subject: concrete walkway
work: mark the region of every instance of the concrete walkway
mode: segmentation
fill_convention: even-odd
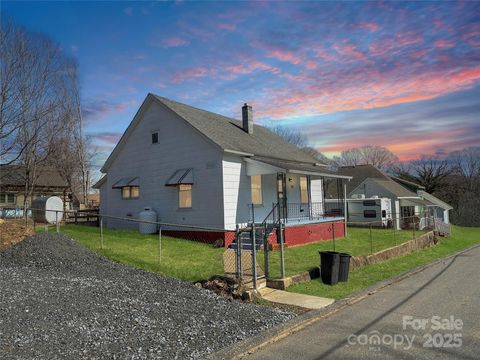
[[[325,307],[333,303],[334,299],[313,296],[301,294],[293,293],[276,289],[268,288],[264,288],[258,290],[262,298],[266,300],[271,302],[283,304],[296,306],[308,309],[320,309]]]

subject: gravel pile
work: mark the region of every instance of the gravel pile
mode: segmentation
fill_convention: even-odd
[[[223,299],[212,292],[181,281],[134,269],[110,261],[93,253],[67,237],[59,234],[38,234],[27,239],[4,252],[0,252],[0,358],[39,358],[43,359],[64,358],[157,358],[168,359],[198,358],[292,318],[294,314],[274,309]]]

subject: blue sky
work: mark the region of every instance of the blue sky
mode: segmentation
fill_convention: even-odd
[[[64,50],[79,59],[83,102],[87,131],[101,151],[100,162],[106,157],[131,120],[146,94],[150,92],[233,117],[240,117],[241,105],[247,101],[253,105],[255,119],[260,123],[277,122],[303,131],[313,146],[330,156],[344,149],[367,144],[387,146],[404,160],[434,154],[441,155],[467,146],[480,145],[480,2],[143,2],[3,2],[1,6],[2,22],[9,18],[31,30],[45,33],[60,43]]]

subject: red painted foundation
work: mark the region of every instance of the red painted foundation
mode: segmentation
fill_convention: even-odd
[[[295,246],[319,241],[332,240],[334,230],[336,239],[341,238],[345,236],[344,229],[344,221],[336,221],[334,222],[317,223],[288,226],[284,229],[284,238],[286,246]],[[174,237],[211,244],[217,243],[222,244],[226,248],[235,241],[235,231],[216,231],[162,230],[162,234]],[[268,241],[274,248],[278,246],[278,235],[275,230],[270,236]]]
[[[288,246],[294,246],[321,241],[332,240],[334,231],[336,240],[345,236],[344,229],[344,221],[337,221],[335,222],[306,224],[295,226],[289,226],[285,228],[284,233],[285,244]]]
[[[162,234],[168,236],[180,238],[188,240],[211,244],[219,243],[226,247],[233,243],[235,239],[235,231],[200,231],[178,230],[162,230]]]

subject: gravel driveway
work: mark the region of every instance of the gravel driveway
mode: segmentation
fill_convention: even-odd
[[[292,318],[293,314],[269,308],[226,300],[207,290],[199,289],[187,283],[117,264],[95,254],[64,235],[56,234],[39,234],[29,238],[0,254],[0,358],[37,358],[44,359],[65,358],[69,359],[88,358],[154,358],[170,359],[198,358]]]

